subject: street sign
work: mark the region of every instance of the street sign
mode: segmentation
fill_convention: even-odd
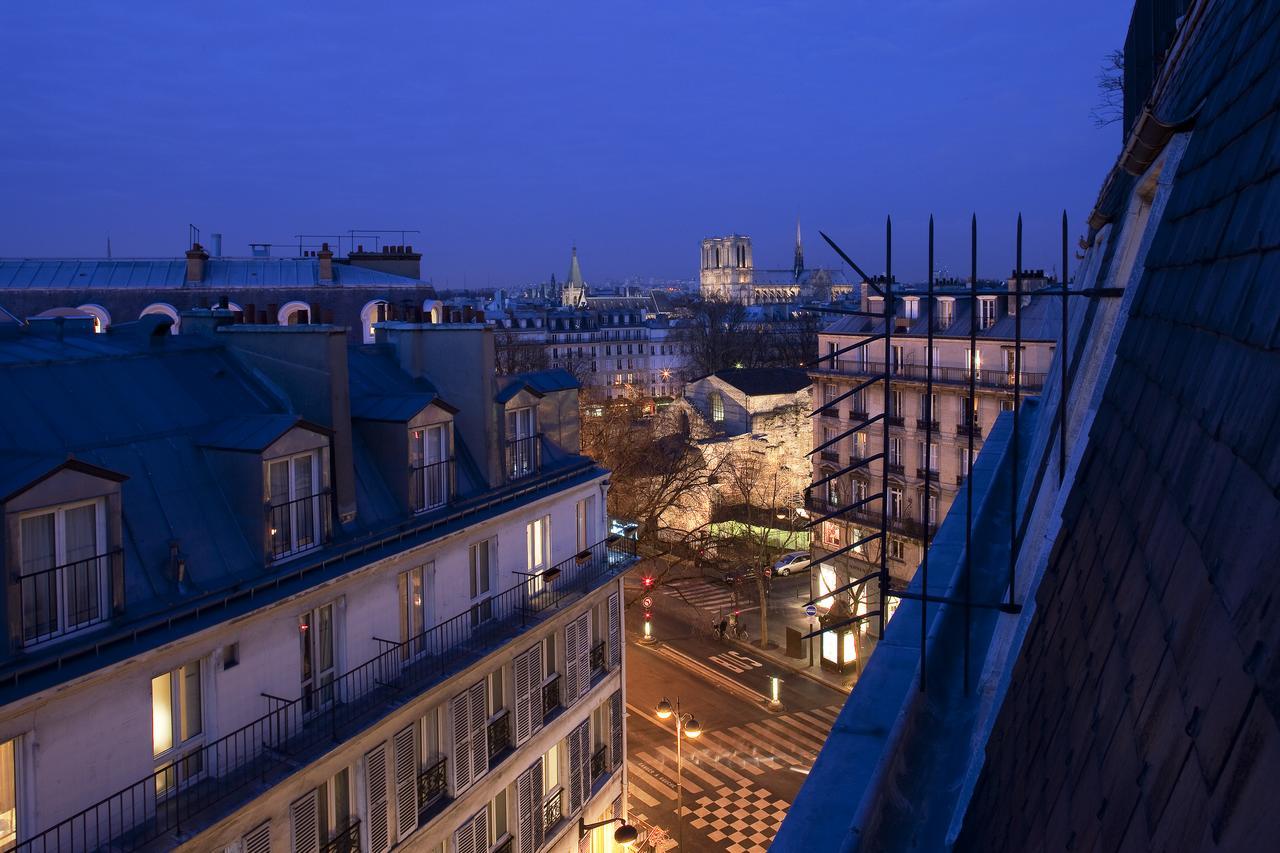
[[[642,602],[643,606],[646,610],[651,608],[653,604],[653,599],[650,597],[645,597]]]
[[[812,604],[805,605],[805,612],[807,616],[811,618],[815,616],[817,611],[816,605]]]

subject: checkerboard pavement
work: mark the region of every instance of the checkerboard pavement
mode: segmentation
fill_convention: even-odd
[[[771,792],[748,781],[741,781],[734,787],[722,787],[711,795],[699,798],[690,812],[689,826],[704,831],[709,840],[722,844],[727,853],[752,853],[766,850],[784,819],[789,803]]]

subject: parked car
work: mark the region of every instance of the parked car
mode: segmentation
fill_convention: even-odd
[[[773,573],[779,576],[785,576],[802,571],[811,569],[811,558],[808,552],[797,551],[785,554],[773,564]]]
[[[744,564],[723,573],[722,578],[723,582],[731,586],[741,582],[750,581],[754,582],[756,578],[758,567],[752,564]],[[772,567],[765,566],[763,570],[766,583],[770,580],[773,572]]]

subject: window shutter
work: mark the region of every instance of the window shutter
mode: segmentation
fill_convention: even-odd
[[[470,740],[471,744],[471,775],[473,780],[478,780],[488,772],[487,717],[486,685],[483,679],[468,689],[468,700],[471,724]]]
[[[381,744],[365,756],[366,782],[366,802],[370,853],[385,853],[390,847],[386,765],[386,744]]]
[[[591,622],[591,614],[589,610],[578,618],[578,646],[576,651],[577,663],[577,680],[575,696],[575,700],[585,695],[589,687],[591,675],[590,653],[592,642],[590,626]]]
[[[582,724],[569,733],[569,762],[570,766],[569,791],[569,804],[568,817],[577,814],[585,804],[588,773],[587,767],[589,743],[589,721],[584,720]]]
[[[464,822],[455,832],[454,849],[455,853],[484,853],[488,847],[488,811],[486,806]]]
[[[542,759],[540,758],[517,778],[517,813],[518,853],[535,853],[542,845],[542,815],[541,811]]]
[[[611,756],[612,766],[615,770],[623,764],[624,749],[623,726],[623,702],[620,688],[610,696],[609,706],[611,745]]]
[[[535,732],[540,729],[542,724],[540,687],[542,666],[540,645],[536,645],[515,659],[516,702],[514,706],[516,745],[522,744]],[[538,692],[536,704],[534,693]]]
[[[411,725],[394,735],[394,780],[396,811],[397,841],[402,841],[417,828],[417,785],[416,772],[418,764],[415,727]]]
[[[577,652],[579,631],[578,620],[573,620],[566,624],[565,633],[565,674],[562,687],[562,703],[566,708],[571,706],[577,697],[576,693],[578,684],[578,657]]]
[[[244,835],[241,841],[241,847],[244,853],[270,853],[270,822],[267,821]]]
[[[467,690],[450,699],[450,711],[452,722],[453,750],[452,762],[454,778],[454,796],[460,795],[473,783],[472,764],[471,723]]]
[[[293,841],[292,853],[318,853],[320,846],[317,791],[313,790],[290,805],[290,813]]]
[[[620,666],[621,660],[621,622],[620,599],[619,593],[614,593],[609,596],[607,605],[608,613],[608,669],[613,670]]]

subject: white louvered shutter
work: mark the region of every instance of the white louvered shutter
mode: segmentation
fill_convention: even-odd
[[[516,821],[517,849],[518,853],[535,853],[534,816],[532,769],[525,771],[518,776],[516,784],[516,796],[517,816]]]
[[[567,816],[576,815],[582,808],[586,799],[585,794],[589,772],[587,767],[589,742],[589,721],[584,720],[582,724],[569,733],[569,808]]]
[[[543,845],[545,840],[544,836],[545,828],[543,822],[542,805],[545,794],[543,787],[543,758],[539,757],[528,771],[531,776],[532,787],[533,819],[533,850],[539,850]]]
[[[614,771],[622,765],[624,752],[623,721],[624,710],[621,689],[614,692],[610,697],[609,705],[611,748],[610,757]]]
[[[389,821],[389,806],[387,792],[387,768],[386,745],[382,744],[365,755],[366,787],[366,805],[370,853],[386,853],[390,846]]]
[[[516,684],[515,721],[516,745],[522,744],[542,727],[541,691],[540,687],[542,667],[541,646],[537,644],[516,658],[514,667]]]
[[[241,840],[241,848],[244,853],[270,853],[271,846],[270,827],[269,821],[260,825],[244,835]]]
[[[564,645],[566,666],[562,687],[562,703],[566,708],[571,706],[577,698],[578,678],[578,662],[579,624],[578,620],[573,620],[566,624]]]
[[[393,740],[394,759],[393,768],[397,837],[397,841],[402,841],[417,828],[417,781],[416,774],[418,763],[415,726],[411,725],[396,734]]]
[[[591,614],[589,610],[578,618],[578,646],[576,651],[577,665],[577,682],[575,696],[575,700],[585,695],[589,689],[591,676],[590,650],[592,645],[591,626]]]
[[[450,700],[450,711],[452,722],[453,748],[452,764],[454,779],[454,796],[459,795],[471,786],[474,780],[472,770],[471,718],[470,714],[469,691],[464,691]]]
[[[608,668],[612,671],[621,665],[621,610],[619,593],[615,593],[609,596],[607,605],[608,617]]]
[[[488,811],[486,807],[468,819],[455,831],[454,844],[454,853],[484,853],[488,848]]]
[[[471,744],[472,778],[477,781],[488,773],[488,753],[487,722],[488,718],[486,686],[485,681],[481,680],[468,689],[468,698],[471,726]]]
[[[291,804],[290,811],[293,845],[293,853],[318,853],[320,846],[320,838],[318,808],[318,791],[312,790],[308,794]]]

